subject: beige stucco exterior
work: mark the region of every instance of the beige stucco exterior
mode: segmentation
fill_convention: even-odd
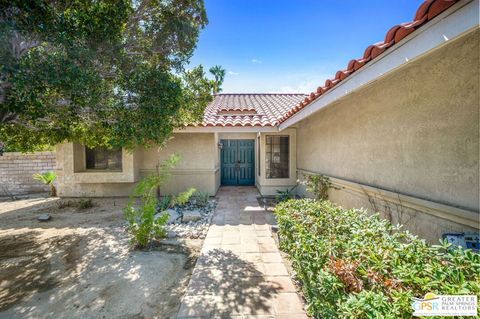
[[[102,172],[85,170],[85,151],[83,146],[77,144],[67,143],[57,147],[57,157],[59,176],[59,196],[128,196],[136,182],[147,175],[155,172],[157,164],[166,159],[172,154],[176,153],[180,154],[181,159],[172,172],[171,178],[166,185],[161,189],[164,194],[175,194],[192,187],[213,195],[218,189],[217,177],[218,165],[216,161],[217,147],[214,133],[181,133],[173,135],[164,148],[153,147],[148,149],[139,148],[132,152],[122,151],[122,172]]]
[[[258,133],[254,132],[244,133],[221,132],[193,133],[186,132],[174,134],[165,147],[139,148],[132,152],[123,151],[122,158],[123,168],[121,172],[109,172],[89,171],[85,169],[85,149],[82,145],[71,143],[62,144],[57,147],[59,195],[65,197],[88,196],[128,196],[131,192],[133,186],[143,177],[155,172],[157,164],[175,153],[180,154],[181,160],[172,171],[171,179],[162,187],[162,194],[177,194],[191,187],[212,195],[216,194],[221,182],[220,169],[220,153],[219,142],[223,139],[250,139],[255,141],[255,183],[262,193],[268,195],[275,194],[276,190],[294,186],[296,182],[296,173],[295,150],[296,144],[295,129],[288,129],[281,133]],[[265,166],[258,162],[265,161],[264,155],[258,153],[258,140],[262,143],[260,150],[264,150],[265,138],[266,134],[290,135],[290,179],[265,179]],[[262,170],[258,176],[258,164]]]
[[[479,163],[480,149],[479,72],[478,68],[480,32],[478,28],[445,44],[357,89],[281,132],[277,127],[242,127],[235,131],[235,127],[203,127],[189,128],[173,135],[163,148],[139,148],[132,152],[123,151],[123,168],[121,172],[92,172],[85,170],[85,153],[83,145],[68,143],[57,147],[58,186],[60,196],[128,196],[133,186],[143,177],[154,172],[156,164],[176,152],[183,158],[172,171],[172,178],[162,189],[163,194],[176,194],[191,187],[214,195],[221,185],[220,144],[221,139],[250,139],[255,141],[255,184],[263,195],[275,195],[277,190],[291,188],[306,174],[323,174],[331,177],[334,187],[330,191],[330,199],[346,207],[366,208],[372,211],[378,211],[393,222],[405,224],[407,228],[432,242],[436,242],[443,233],[479,230]],[[267,179],[265,173],[265,143],[267,135],[286,135],[290,136],[289,179]],[[304,185],[300,185],[296,190],[301,194],[306,194]]]
[[[440,218],[434,214],[424,214],[410,220],[410,228],[435,241],[444,232],[478,228],[479,194],[479,68],[479,28],[396,70],[297,123],[297,168],[302,172],[319,173],[356,183],[421,199],[470,212],[470,221]],[[347,207],[372,207],[368,197],[350,190],[331,190],[331,199]]]

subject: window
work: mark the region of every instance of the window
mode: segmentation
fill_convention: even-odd
[[[289,136],[270,136],[266,135],[266,178],[289,178]]]
[[[91,170],[99,170],[122,171],[122,151],[123,150],[119,149],[96,148],[92,149],[87,147],[85,148],[86,158],[86,169]]]

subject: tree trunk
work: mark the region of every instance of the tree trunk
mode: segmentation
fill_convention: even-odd
[[[51,197],[55,197],[57,196],[57,192],[56,187],[52,184],[50,185],[51,191]]]

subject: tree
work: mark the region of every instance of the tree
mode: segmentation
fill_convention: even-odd
[[[170,1],[152,0],[86,0],[64,1],[42,0],[0,0],[0,141],[4,142],[7,149],[31,150],[40,145],[53,145],[66,141],[77,141],[92,147],[101,146],[133,148],[138,145],[164,144],[174,129],[201,120],[205,106],[211,101],[212,81],[208,80],[201,65],[187,72],[184,68],[192,54],[198,40],[199,32],[208,23],[203,0],[174,0]]]
[[[225,75],[225,69],[218,65],[217,65],[210,68],[209,71],[214,77],[213,86],[213,93],[218,93],[222,91],[221,86],[223,83]]]

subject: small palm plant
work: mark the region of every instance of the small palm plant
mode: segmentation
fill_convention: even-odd
[[[36,180],[40,181],[45,184],[50,186],[51,194],[52,198],[57,196],[57,191],[55,186],[54,185],[54,181],[56,180],[57,176],[56,172],[50,171],[46,171],[48,172],[34,174],[33,177]]]

